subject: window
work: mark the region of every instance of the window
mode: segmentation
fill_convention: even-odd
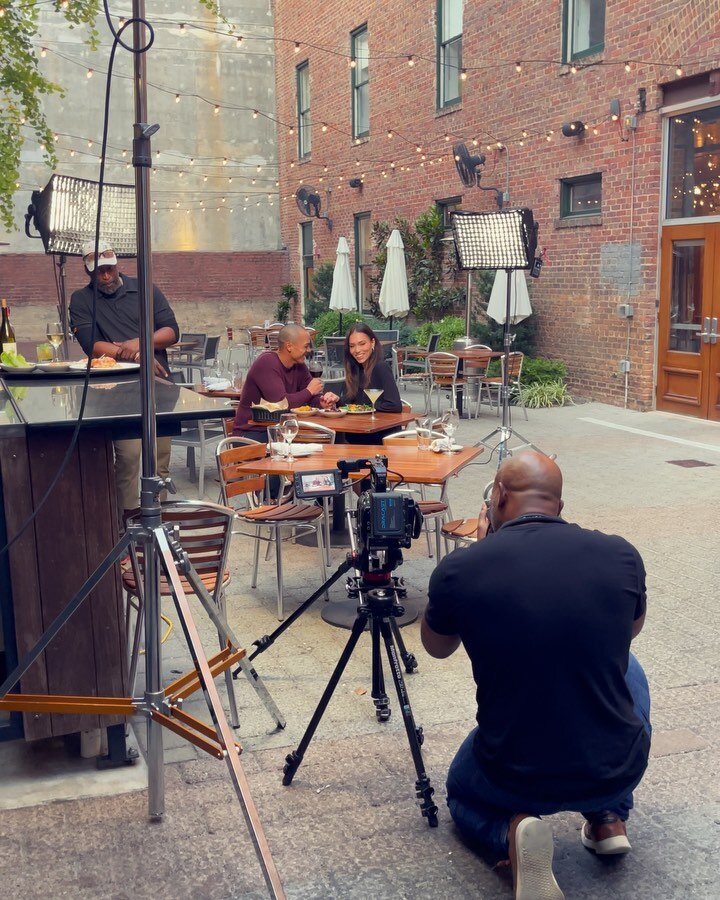
[[[371,293],[370,275],[372,264],[371,226],[370,213],[363,213],[354,215],[355,256],[356,276],[356,292],[360,310],[368,310]]]
[[[311,152],[310,92],[309,64],[307,60],[296,68],[297,116],[298,146],[298,158],[303,159],[309,157]]]
[[[436,201],[436,205],[441,213],[444,229],[449,230],[451,227],[451,214],[456,210],[460,208],[462,203],[462,197],[458,196],[439,200]]]
[[[566,218],[601,214],[602,175],[599,173],[568,179],[562,179],[561,184],[561,218]]]
[[[355,60],[355,66],[351,69],[352,87],[352,102],[353,138],[368,136],[370,130],[369,117],[369,69],[368,46],[368,31],[366,25],[351,33],[351,58]]]
[[[460,90],[462,61],[462,0],[438,0],[437,28],[437,105],[439,109],[459,103],[461,96]]]
[[[563,36],[564,48],[563,57],[568,62],[581,57],[602,51],[604,47],[605,15],[606,0],[565,0],[564,13],[564,32]]]
[[[314,267],[314,247],[312,222],[300,223],[301,235],[302,284],[302,293],[303,301],[307,301],[310,296],[312,290]]]
[[[720,122],[720,105],[675,116],[670,119],[666,212],[667,219],[716,215],[720,214]]]

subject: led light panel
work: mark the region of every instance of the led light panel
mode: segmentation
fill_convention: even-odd
[[[537,241],[537,229],[531,209],[522,208],[483,213],[453,212],[451,220],[459,264],[462,269],[530,269],[533,263]]]

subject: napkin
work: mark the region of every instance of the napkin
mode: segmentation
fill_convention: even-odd
[[[224,378],[209,376],[203,378],[204,387],[209,391],[225,391],[232,387],[232,382]]]
[[[302,444],[292,444],[292,454],[296,456],[309,455],[321,452],[324,446],[316,443],[304,443]],[[285,442],[273,442],[269,444],[270,451],[286,455],[288,450],[288,444]]]

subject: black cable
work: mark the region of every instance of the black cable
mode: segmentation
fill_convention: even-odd
[[[107,0],[103,0],[106,18],[114,38],[111,50],[106,81],[101,162],[98,186],[98,203],[95,230],[95,272],[98,264],[98,245],[100,230],[105,170],[105,158],[109,125],[109,111],[112,77],[115,54],[118,44],[134,54],[147,53],[154,41],[154,32],[151,25],[145,19],[128,19],[117,33],[112,24],[107,4]],[[0,551],[0,556],[6,553],[30,526],[53,492],[66,468],[76,447],[84,416],[92,361],[92,348],[95,342],[96,331],[97,293],[97,275],[93,281],[92,320],[90,348],[84,378],[81,402],[77,420],[68,448],[56,473],[46,491],[37,504],[33,512],[20,527],[14,536]],[[149,29],[150,37],[146,45],[137,49],[126,44],[119,38],[125,29],[137,22],[144,25]]]

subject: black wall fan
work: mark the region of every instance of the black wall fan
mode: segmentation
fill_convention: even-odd
[[[321,215],[322,203],[320,193],[312,187],[306,186],[300,186],[295,193],[296,203],[301,214],[307,217],[312,217],[324,220],[327,225],[329,230],[332,230],[332,221],[328,214]],[[329,207],[329,192],[327,198]]]
[[[470,187],[478,185],[480,177],[479,167],[483,165],[486,157],[482,154],[472,155],[464,143],[459,142],[454,145],[453,150],[454,158],[457,170],[461,180],[465,186]]]

